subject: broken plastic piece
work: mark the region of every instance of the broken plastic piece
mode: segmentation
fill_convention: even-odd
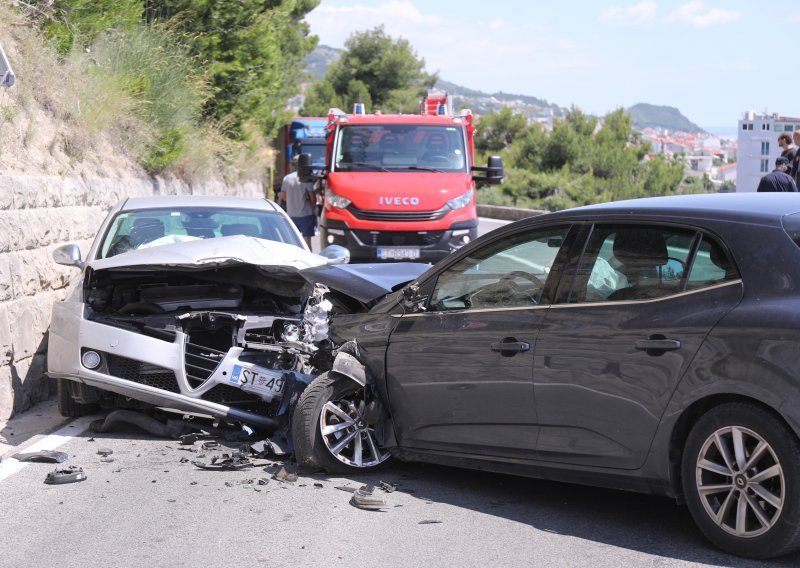
[[[237,470],[252,466],[253,464],[248,458],[238,454],[232,456],[223,453],[221,457],[213,457],[210,464],[200,461],[191,461],[195,466],[202,469],[217,470]]]
[[[444,521],[432,519],[427,519],[429,520],[423,520],[418,522],[418,524],[439,524],[443,522]]]
[[[68,459],[68,454],[63,452],[47,450],[42,450],[42,451],[23,453],[18,453],[11,456],[21,462],[52,463],[62,463]]]
[[[113,450],[109,448],[102,448],[98,449],[97,454],[103,456],[103,457],[107,457],[112,454],[113,454]]]
[[[381,510],[389,507],[384,499],[373,495],[374,489],[374,485],[365,485],[354,491],[349,503],[358,508],[366,510]]]
[[[287,472],[285,468],[281,467],[279,471],[273,474],[273,478],[279,481],[293,483],[297,481],[298,477],[296,473],[292,472]]]
[[[394,492],[398,489],[398,485],[393,483],[384,481],[380,481],[378,487],[384,491],[388,493]]]
[[[81,468],[77,466],[69,466],[68,468],[59,470],[57,469],[48,473],[44,481],[45,484],[64,484],[82,481],[88,478]]]

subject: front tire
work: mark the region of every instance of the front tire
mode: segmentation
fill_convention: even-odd
[[[684,450],[682,466],[682,481],[688,507],[696,523],[709,540],[725,551],[740,556],[763,559],[784,555],[800,549],[800,444],[795,433],[777,418],[762,408],[746,403],[729,403],[714,408],[701,417],[691,431]]]
[[[375,427],[366,411],[369,401],[365,400],[365,389],[349,378],[331,373],[323,373],[304,390],[295,408],[292,423],[292,429],[296,460],[301,465],[324,468],[328,473],[352,473],[370,471],[386,465],[390,459],[389,451],[380,447],[375,432]]]

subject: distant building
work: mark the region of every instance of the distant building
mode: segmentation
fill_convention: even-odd
[[[796,118],[781,116],[777,113],[758,115],[751,110],[739,120],[738,129],[736,188],[736,192],[755,192],[761,177],[774,169],[774,164],[781,151],[777,143],[778,136],[784,132],[792,132],[800,129],[800,118]]]

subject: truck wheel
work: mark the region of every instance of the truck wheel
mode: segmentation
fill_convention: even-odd
[[[96,413],[98,409],[96,404],[82,404],[75,401],[71,396],[69,386],[66,379],[57,379],[58,410],[62,416],[74,418]]]
[[[301,465],[320,467],[331,473],[350,473],[367,471],[386,465],[391,455],[378,444],[375,433],[375,425],[365,419],[365,389],[349,378],[330,373],[323,373],[304,390],[295,408],[292,425],[296,461]]]
[[[725,551],[740,556],[763,559],[787,554],[800,549],[800,443],[795,433],[773,415],[757,406],[745,403],[729,403],[714,408],[701,417],[691,431],[686,443],[682,464],[682,483],[688,506],[696,523],[709,540]]]

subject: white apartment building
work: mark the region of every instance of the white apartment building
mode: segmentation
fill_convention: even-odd
[[[773,170],[776,158],[780,156],[781,150],[777,143],[778,136],[785,131],[789,133],[800,129],[800,118],[796,118],[781,116],[776,113],[759,115],[752,111],[744,114],[738,125],[737,153],[736,192],[755,192],[762,176]]]

